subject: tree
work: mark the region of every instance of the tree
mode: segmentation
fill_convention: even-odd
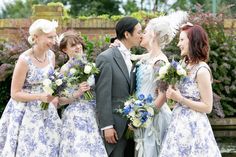
[[[0,13],[0,18],[27,18],[31,16],[32,14],[32,6],[35,4],[43,4],[48,3],[53,1],[51,0],[24,0],[26,1],[19,0],[15,0],[15,2],[7,4],[5,4],[5,8],[3,9],[1,15]],[[52,0],[55,2],[58,0]]]
[[[132,13],[133,12],[137,12],[139,9],[135,0],[129,0],[125,3],[127,4],[122,5],[122,6],[124,10],[126,15],[128,15]]]
[[[75,16],[81,16],[86,15],[84,16],[93,15],[99,15],[106,14],[113,15],[117,15],[121,14],[119,10],[120,1],[116,0],[99,0],[101,1],[93,0],[79,0],[81,1],[75,0],[68,0],[69,5],[71,6],[70,9],[70,15]]]

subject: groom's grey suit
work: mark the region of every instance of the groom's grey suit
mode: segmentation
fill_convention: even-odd
[[[130,77],[125,61],[121,53],[117,47],[112,47],[103,52],[97,57],[96,62],[97,67],[100,69],[100,74],[96,78],[96,107],[98,115],[98,121],[100,129],[108,126],[113,126],[117,133],[119,139],[117,144],[110,144],[105,141],[105,146],[109,156],[115,147],[125,147],[125,142],[123,145],[124,139],[124,134],[127,128],[127,120],[123,118],[118,114],[114,112],[117,108],[121,107],[126,99],[130,96],[134,89],[134,76],[135,76],[131,69]],[[121,157],[124,155],[115,153],[113,156]]]

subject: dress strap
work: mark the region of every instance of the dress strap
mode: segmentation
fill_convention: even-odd
[[[194,80],[196,80],[198,71],[202,68],[206,68],[209,72],[211,76],[211,80],[213,83],[213,78],[211,70],[209,66],[205,63],[203,64],[199,64],[196,68],[194,75]]]
[[[32,61],[30,57],[30,56],[24,53],[22,53],[19,57],[19,59],[23,59],[29,66],[32,65]]]

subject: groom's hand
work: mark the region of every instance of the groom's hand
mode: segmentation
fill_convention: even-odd
[[[116,130],[113,128],[108,128],[110,129],[105,129],[104,132],[104,136],[107,143],[113,144],[117,143],[118,137]]]

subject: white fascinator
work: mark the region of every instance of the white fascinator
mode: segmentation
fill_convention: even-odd
[[[158,39],[160,46],[163,48],[172,41],[179,29],[181,25],[187,21],[188,17],[188,16],[187,12],[183,11],[177,11],[165,16],[161,16],[157,18],[151,19],[147,25],[147,27],[148,27],[153,30],[155,34]]]

